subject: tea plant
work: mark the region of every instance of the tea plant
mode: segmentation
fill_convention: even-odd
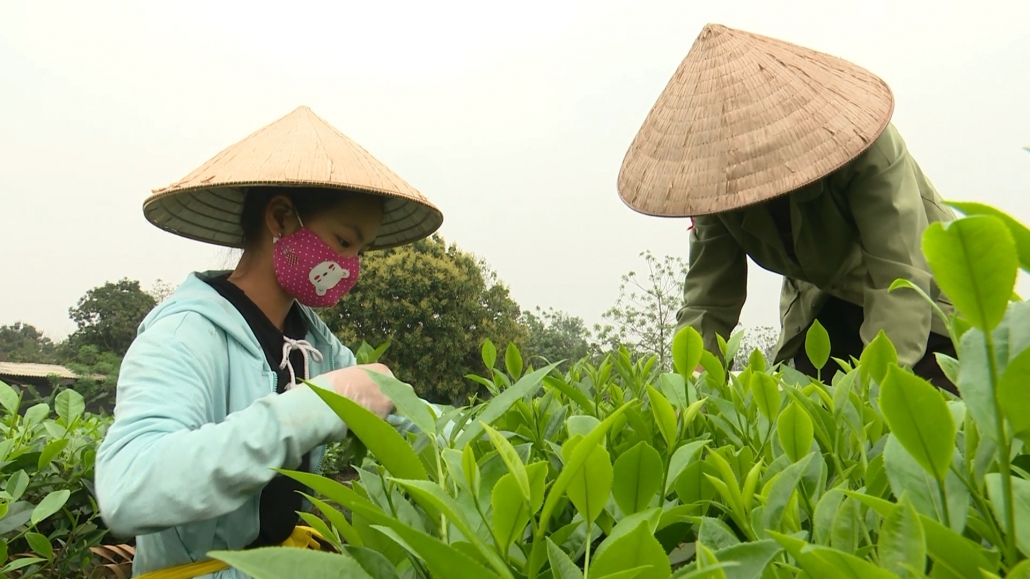
[[[55,418],[46,402],[35,404],[20,415],[22,396],[9,386],[0,381],[0,489],[0,562],[0,578],[82,577],[94,558],[90,548],[99,545],[107,530],[100,527],[92,484],[96,448],[107,429],[108,419],[85,414],[83,397],[72,390],[64,389],[54,399]]]
[[[501,371],[492,343],[481,352],[491,375],[473,378],[494,395],[490,400],[435,416],[405,383],[376,375],[377,382],[421,432],[400,434],[348,399],[318,391],[370,451],[351,486],[306,473],[288,472],[324,498],[309,497],[329,523],[305,513],[302,517],[332,541],[341,554],[275,549],[213,554],[259,579],[290,576],[579,578],[998,577],[1030,577],[1030,456],[1023,447],[1030,438],[1030,307],[1012,294],[1018,268],[1030,270],[1030,230],[995,209],[975,204],[955,204],[967,217],[928,229],[923,248],[939,286],[955,305],[956,313],[933,309],[946,320],[960,360],[937,356],[942,367],[957,384],[964,398],[956,400],[899,366],[894,347],[882,332],[856,360],[835,360],[836,369],[814,380],[754,353],[740,373],[730,373],[720,360],[734,360],[739,338],[720,343],[722,358],[703,350],[701,337],[690,328],[675,336],[671,352],[676,372],[660,372],[655,358],[634,360],[624,351],[596,365],[580,362],[561,372],[555,364],[523,373],[520,352],[509,346]],[[828,367],[830,347],[825,331],[817,324],[809,331],[804,349],[816,367]],[[900,279],[891,291],[923,291]],[[328,506],[328,500],[347,508],[349,517]]]

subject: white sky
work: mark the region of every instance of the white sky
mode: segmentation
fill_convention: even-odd
[[[0,3],[0,237],[0,324],[26,321],[59,338],[74,329],[66,310],[89,288],[127,276],[149,286],[158,278],[178,283],[191,271],[227,265],[228,253],[163,233],[144,221],[140,205],[150,190],[181,178],[223,148],[304,104],[358,142],[437,203],[445,213],[444,237],[488,259],[523,307],[554,306],[594,322],[615,301],[620,275],[641,265],[636,255],[644,250],[687,257],[686,221],[641,217],[622,205],[615,191],[616,174],[628,146],[651,106],[706,22],[716,22],[789,40],[851,60],[884,77],[897,95],[896,123],[917,160],[946,198],[992,203],[1030,223],[1030,136],[1030,5],[1026,0],[724,0],[462,1],[211,2],[11,1]],[[778,278],[753,266],[744,324],[777,325]]]

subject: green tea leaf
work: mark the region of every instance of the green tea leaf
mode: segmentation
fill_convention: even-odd
[[[538,529],[544,529],[548,527],[552,515],[566,493],[572,480],[582,468],[584,464],[612,426],[618,421],[624,412],[636,404],[632,402],[623,405],[613,412],[593,431],[579,442],[566,461],[564,467],[548,493],[538,523]],[[536,533],[533,547],[527,567],[533,574],[541,567],[546,557],[546,550],[542,538],[542,531]]]
[[[55,399],[55,408],[59,417],[63,419],[66,425],[70,425],[83,415],[85,408],[84,398],[77,392],[69,388],[64,388],[58,394]]]
[[[1026,559],[1011,569],[1004,579],[1030,579],[1030,559]]]
[[[640,442],[632,448],[621,455],[614,464],[614,480],[612,488],[612,494],[615,501],[625,514],[629,515],[646,509],[661,487],[663,471],[663,465],[660,454],[646,442]]]
[[[33,510],[30,520],[33,527],[62,509],[70,496],[70,491],[66,489],[50,492]]]
[[[961,578],[978,576],[981,570],[997,569],[1000,563],[997,552],[988,552],[972,541],[927,516],[920,514],[919,519],[925,533],[927,550],[936,565],[948,571],[955,577]],[[892,514],[897,505],[882,499],[856,492],[844,491],[847,495],[865,504],[885,518]]]
[[[566,422],[567,430],[570,438],[578,435],[585,436],[600,424],[600,420],[593,416],[585,415],[569,417]]]
[[[606,504],[611,494],[613,482],[613,469],[608,451],[598,444],[594,449],[572,479],[567,489],[567,495],[573,504],[589,525],[595,521]]]
[[[666,481],[666,486],[664,496],[669,494],[674,487],[679,476],[689,464],[694,461],[699,451],[707,445],[709,441],[702,440],[690,442],[676,449],[670,461]]]
[[[922,571],[926,565],[926,538],[919,517],[907,496],[903,496],[898,506],[885,519],[880,530],[878,549],[881,566],[901,577],[910,576],[909,569]]]
[[[391,479],[407,491],[409,495],[425,508],[438,511],[446,516],[448,521],[454,524],[471,543],[485,560],[497,571],[501,573],[507,573],[508,567],[471,527],[460,506],[438,484],[427,481],[407,480]],[[542,473],[538,472],[540,491],[542,495],[543,477]],[[397,530],[397,525],[391,525],[392,529]]]
[[[346,508],[376,524],[400,524],[400,522],[388,515],[380,508],[366,498],[360,496],[351,488],[331,479],[310,473],[298,471],[291,471],[283,469],[277,469],[278,472],[300,482],[328,499]]]
[[[42,557],[49,560],[53,557],[53,548],[49,540],[44,536],[38,533],[30,532],[25,534],[25,538],[33,552]]]
[[[676,409],[681,410],[686,408],[689,404],[689,397],[686,389],[694,386],[688,386],[684,379],[680,374],[670,373],[662,373],[658,380],[662,394],[668,399]]]
[[[486,366],[487,370],[491,370],[495,367],[497,355],[496,347],[491,340],[486,339],[483,344],[481,350],[481,356],[485,366]]]
[[[4,517],[0,518],[0,537],[17,529],[23,525],[29,523],[34,506],[30,502],[24,501],[19,501],[9,505],[8,511]]]
[[[1016,543],[1020,551],[1026,556],[1030,551],[1030,481],[1020,478],[1012,477],[1011,481],[1016,524]],[[988,496],[993,510],[998,521],[1005,521],[1005,513],[1002,486],[1001,474],[997,473],[986,474],[984,481]]]
[[[533,394],[541,387],[543,378],[555,368],[558,364],[552,364],[528,374],[519,379],[517,383],[506,389],[490,401],[478,416],[476,422],[471,422],[457,438],[454,445],[455,448],[462,449],[469,442],[476,439],[482,434],[483,430],[480,423],[492,424],[509,410],[515,402]]]
[[[493,487],[491,502],[493,510],[492,521],[495,540],[502,552],[507,552],[514,541],[521,538],[530,519],[542,506],[544,489],[547,472],[547,463],[539,462],[527,467],[534,499],[529,503],[512,499],[520,492],[513,476],[509,473],[502,476]]]
[[[437,434],[436,418],[425,401],[419,398],[411,386],[393,377],[369,370],[364,371],[376,384],[382,393],[392,401],[398,414],[407,418],[423,432],[432,435]]]
[[[338,509],[319,499],[304,493],[300,493],[308,500],[324,515],[347,543],[359,547],[363,546],[363,541],[355,529]]]
[[[393,564],[383,554],[372,549],[350,545],[344,545],[343,547],[345,554],[350,556],[374,579],[400,579]]]
[[[1014,434],[1026,441],[1030,438],[1030,348],[1019,353],[1006,367],[999,381],[997,389],[997,397],[1001,410],[1011,425]]]
[[[418,480],[428,480],[424,466],[409,443],[391,425],[363,407],[349,399],[327,390],[306,382],[311,389],[346,423],[350,431],[356,436],[390,473],[399,478]]]
[[[688,383],[692,380],[695,370],[700,363],[704,349],[703,339],[696,329],[688,326],[683,328],[676,333],[672,342],[672,355],[674,368]]]
[[[550,538],[547,538],[547,550],[552,572],[551,572],[553,579],[583,579],[583,573],[567,554],[552,542]]]
[[[41,453],[37,463],[37,469],[41,471],[47,467],[68,445],[70,440],[66,438],[54,440],[48,443]]]
[[[697,541],[702,544],[712,549],[721,549],[733,546],[739,544],[740,540],[732,529],[722,520],[709,517],[701,517],[701,522],[699,526]]]
[[[909,453],[924,469],[938,480],[943,480],[955,451],[956,428],[946,402],[936,388],[924,380],[895,366],[891,366],[882,384],[879,402],[883,414],[893,434]]]
[[[256,579],[286,579],[298,577],[298,570],[303,570],[303,576],[330,579],[374,579],[350,556],[311,550],[286,547],[271,547],[237,551],[213,551],[207,554],[212,558],[220,560]]]
[[[778,414],[781,403],[781,396],[779,385],[775,379],[763,372],[756,372],[752,374],[751,383],[751,389],[754,402],[760,412],[768,419],[774,420]]]
[[[1014,289],[1018,265],[1018,256],[1015,242],[1004,222],[996,216],[978,215],[957,220],[945,225],[939,222],[931,224],[924,233],[923,249],[936,281],[943,292],[973,326],[986,331],[992,330],[1001,322]]]
[[[513,476],[524,501],[528,504],[530,500],[530,486],[524,463],[510,442],[501,434],[486,424],[481,422],[480,425],[487,433],[493,445]]]
[[[696,504],[711,500],[715,495],[716,491],[710,480],[710,476],[718,476],[718,472],[709,464],[703,461],[695,461],[688,465],[677,479],[675,486],[676,493],[683,505]]]
[[[813,541],[818,544],[829,545],[834,519],[837,512],[845,496],[843,492],[837,487],[826,492],[820,499],[817,504],[814,515],[813,528]]]
[[[812,453],[784,469],[770,484],[768,496],[762,515],[762,527],[768,530],[774,530],[779,529],[786,508],[799,483],[802,476],[815,453]]]
[[[814,438],[814,430],[812,421],[805,410],[800,407],[796,402],[791,402],[780,415],[777,421],[777,434],[782,447],[785,453],[792,462],[796,462],[808,454],[811,449]]]
[[[517,380],[521,377],[523,369],[523,360],[518,348],[514,343],[509,343],[506,350],[505,359],[505,367],[512,379]]]
[[[471,493],[476,497],[480,491],[481,479],[480,470],[472,447],[467,445],[461,454],[462,475]]]
[[[783,546],[786,551],[797,561],[798,565],[812,577],[845,577],[851,579],[897,579],[892,573],[879,568],[873,564],[854,555],[826,547],[810,545],[799,539],[778,533],[770,530],[769,535]]]
[[[995,412],[995,402],[991,387],[991,380],[985,335],[982,331],[974,329],[966,333],[960,341],[959,354],[961,369],[957,386],[967,407],[967,411],[972,414],[981,437],[997,443],[997,420]]]
[[[631,531],[610,544],[590,565],[590,576],[599,578],[644,566],[652,567],[644,573],[634,576],[648,579],[668,579],[671,575],[671,566],[665,551],[653,534],[647,522],[641,522]]]
[[[1004,223],[1012,236],[1016,246],[1021,267],[1026,270],[1030,271],[1030,230],[1021,223],[1007,214],[995,208],[976,202],[948,202],[947,204],[968,216],[979,215],[988,215],[996,217]]]
[[[0,381],[0,404],[9,414],[13,414],[17,412],[19,404],[19,395],[14,389],[2,381]]]
[[[779,544],[771,540],[764,540],[755,542],[743,543],[714,551],[713,556],[722,564],[727,564],[723,569],[726,579],[761,579],[767,567],[782,550]]]
[[[830,537],[830,547],[846,552],[854,552],[858,549],[862,523],[859,503],[852,499],[845,499],[833,519]]]
[[[829,334],[817,319],[812,324],[806,334],[805,347],[806,353],[809,359],[815,368],[820,370],[825,367],[829,359],[831,348]]]
[[[392,527],[377,525],[374,528],[393,539],[403,547],[422,559],[428,567],[432,577],[475,577],[494,578],[499,576],[475,560],[454,547],[444,543],[431,536],[402,525],[396,525]],[[510,571],[506,576],[511,578]]]
[[[748,365],[749,369],[756,373],[764,373],[767,369],[767,362],[764,355],[760,349],[755,348],[750,354],[748,360]]]
[[[669,511],[665,511],[660,507],[655,507],[650,509],[626,516],[617,522],[593,553],[592,558],[598,557],[612,544],[625,535],[635,530],[642,520],[646,523],[652,534],[663,528],[661,525],[663,517],[667,515]]]
[[[589,415],[593,416],[595,412],[595,405],[586,395],[575,387],[568,384],[562,380],[551,376],[547,376],[543,378],[543,384],[552,389],[557,390],[566,396],[578,405]]]
[[[707,382],[713,387],[719,387],[726,383],[726,372],[722,362],[713,354],[707,351],[703,351],[701,356],[700,363],[707,374]]]
[[[938,484],[931,475],[915,461],[892,433],[888,438],[883,451],[884,466],[891,489],[896,497],[906,491],[915,509],[921,514],[931,517],[936,521],[944,522]],[[964,529],[971,497],[968,489],[955,473],[949,471],[945,478],[945,487],[951,528],[959,532]]]
[[[297,512],[301,519],[310,527],[322,535],[323,538],[338,550],[343,546],[338,538],[334,535],[328,525],[320,518],[314,514],[306,512]]]
[[[16,472],[7,480],[5,488],[6,492],[11,496],[10,501],[14,502],[21,498],[25,491],[31,478],[26,474],[24,470],[20,470]]]
[[[870,379],[881,385],[887,374],[888,368],[898,363],[897,352],[893,344],[887,337],[882,329],[874,339],[864,349],[860,357],[859,369],[866,381]]]
[[[670,448],[674,446],[678,437],[678,431],[675,412],[672,406],[665,397],[652,386],[648,385],[647,387],[651,410],[654,416],[655,421],[667,444]]]
[[[731,336],[727,343],[727,349],[724,357],[728,360],[734,360],[739,350],[740,345],[744,335],[744,331],[742,330],[731,335]]]
[[[46,418],[50,411],[50,407],[45,403],[39,403],[29,408],[25,413],[24,418],[26,428],[30,428],[42,422]]]
[[[31,565],[45,561],[45,559],[35,557],[21,557],[13,560],[7,563],[0,571],[0,573],[7,573],[27,567]]]

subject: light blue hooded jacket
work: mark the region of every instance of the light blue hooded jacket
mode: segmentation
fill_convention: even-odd
[[[325,443],[343,440],[347,427],[312,390],[302,384],[276,396],[277,376],[269,369],[264,352],[239,311],[201,279],[218,273],[191,274],[178,290],[146,317],[122,364],[117,389],[115,419],[97,453],[96,490],[102,518],[116,536],[137,536],[134,575],[205,559],[209,550],[241,550],[259,534],[259,492],[275,476],[274,468],[298,469],[304,454],[312,451],[311,470],[319,472]],[[305,307],[303,311],[309,325],[308,341],[324,356],[322,362],[309,361],[309,377],[356,364],[354,354],[340,343],[313,311]],[[233,569],[205,576],[212,579],[244,579],[249,576]],[[398,428],[411,429],[404,421],[391,420]]]

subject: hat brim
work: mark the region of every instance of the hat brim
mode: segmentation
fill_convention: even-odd
[[[443,221],[442,213],[430,203],[417,201],[388,191],[320,182],[292,181],[287,182],[250,181],[167,189],[157,192],[145,201],[143,208],[146,219],[154,225],[168,232],[190,239],[224,247],[241,248],[244,242],[241,217],[248,188],[266,186],[289,187],[315,187],[380,196],[384,198],[384,214],[378,235],[368,250],[380,250],[400,246],[428,237],[439,229]]]
[[[618,192],[623,202],[638,213],[666,217],[693,217],[729,211],[760,203],[795,190],[834,172],[867,149],[889,124],[894,108],[894,96],[884,81],[868,71],[847,61],[790,43],[711,24],[704,29],[651,110],[629,148],[618,175]]]

